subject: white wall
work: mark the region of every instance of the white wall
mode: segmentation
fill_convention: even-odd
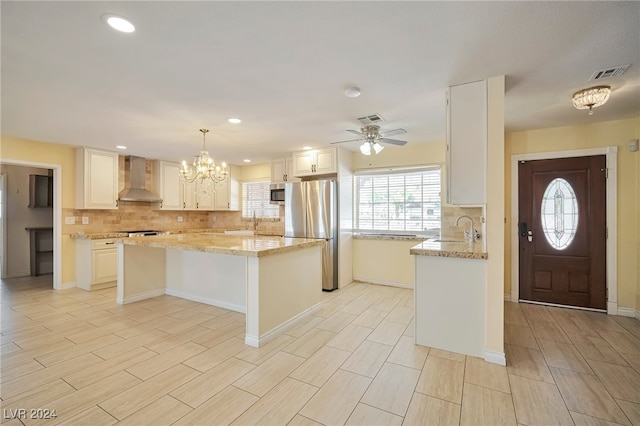
[[[7,227],[6,242],[7,252],[5,253],[7,262],[6,278],[20,277],[30,275],[29,232],[24,229],[28,227],[53,227],[53,208],[29,208],[29,174],[47,175],[50,171],[40,168],[0,164],[0,172],[4,175],[7,190],[6,199]]]

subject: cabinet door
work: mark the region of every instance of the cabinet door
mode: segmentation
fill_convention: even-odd
[[[281,183],[286,181],[287,168],[287,163],[285,158],[275,158],[271,160],[271,183]]]
[[[486,203],[486,173],[487,131],[487,95],[486,80],[450,87],[448,92],[447,115],[447,191],[449,203],[459,205],[478,205]]]
[[[117,280],[117,248],[111,249],[93,250],[92,255],[93,270],[92,279],[92,284],[107,282]]]
[[[230,180],[231,176],[227,176],[226,180],[215,185],[215,199],[214,210],[229,210],[230,204]]]
[[[215,192],[217,189],[217,187],[212,181],[208,180],[203,181],[197,180],[196,183],[196,210],[214,210],[215,206]]]
[[[241,198],[239,177],[240,175],[240,170],[239,166],[229,165],[229,174],[226,180],[216,185],[215,200],[214,210],[223,210],[236,211],[240,209],[240,196]]]
[[[332,173],[336,173],[336,150],[332,148],[330,149],[320,150],[316,151],[315,156],[315,173],[323,174]]]
[[[188,210],[195,210],[197,205],[197,181],[193,181],[195,182],[189,183],[183,182],[182,187],[183,185],[183,209]]]
[[[295,153],[293,156],[293,175],[298,176],[302,176],[314,174],[314,161],[315,153],[310,151],[306,152]]]
[[[79,154],[77,158],[78,163],[77,167],[78,173],[77,208],[84,209],[117,209],[118,187],[118,154],[116,153],[83,148],[79,150]]]
[[[158,162],[159,172],[158,192],[163,200],[160,205],[160,209],[167,210],[183,210],[183,201],[182,192],[183,184],[179,174],[180,168],[180,163],[162,162]]]

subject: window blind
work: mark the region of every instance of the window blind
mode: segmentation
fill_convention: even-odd
[[[270,181],[254,181],[252,182],[242,182],[243,191],[242,216],[246,218],[253,217],[255,211],[255,216],[259,218],[275,218],[279,217],[279,206],[270,204]]]

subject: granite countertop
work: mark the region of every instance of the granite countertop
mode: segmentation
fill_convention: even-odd
[[[259,257],[299,250],[304,248],[323,245],[325,240],[317,240],[298,238],[289,238],[269,236],[251,236],[225,235],[218,233],[185,233],[181,234],[163,235],[140,237],[122,238],[121,242],[126,245],[131,245],[175,249],[221,254],[255,257]]]
[[[92,233],[78,232],[70,234],[70,238],[76,240],[92,240],[99,239],[120,238],[124,238],[128,237],[128,234],[124,232],[120,232],[110,231],[112,232]],[[185,229],[167,230],[161,232],[167,232],[170,234],[201,234],[203,233],[223,235],[226,230],[232,230],[230,229],[195,228],[191,229]],[[260,230],[256,231],[256,236],[282,236],[282,232],[268,231],[261,231]],[[232,229],[235,230],[244,230],[244,228]]]
[[[76,240],[90,240],[101,239],[120,238],[124,238],[128,236],[128,233],[116,232],[112,232],[96,233],[86,234],[82,232],[78,232],[76,233],[70,234],[70,238]]]
[[[472,259],[487,259],[488,255],[483,249],[481,242],[470,243],[466,241],[457,241],[435,240],[431,239],[423,242],[415,246],[410,249],[410,254],[414,255],[431,256]]]
[[[381,240],[389,240],[412,241],[424,241],[429,237],[417,235],[384,234],[366,233],[353,233],[353,239],[358,239]]]

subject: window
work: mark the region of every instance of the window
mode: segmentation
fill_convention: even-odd
[[[270,204],[270,181],[254,181],[250,182],[242,182],[243,191],[242,216],[246,218],[253,217],[255,211],[255,216],[261,218],[279,218],[279,206]]]
[[[441,201],[440,195],[441,181],[440,166],[426,168],[397,170],[389,172],[365,172],[357,173],[354,177],[354,229],[367,231],[421,232],[440,229]]]
[[[568,247],[576,234],[578,222],[578,205],[575,192],[569,182],[562,178],[557,178],[550,182],[545,191],[542,199],[541,208],[541,223],[546,239],[552,247],[558,250],[562,250]]]

